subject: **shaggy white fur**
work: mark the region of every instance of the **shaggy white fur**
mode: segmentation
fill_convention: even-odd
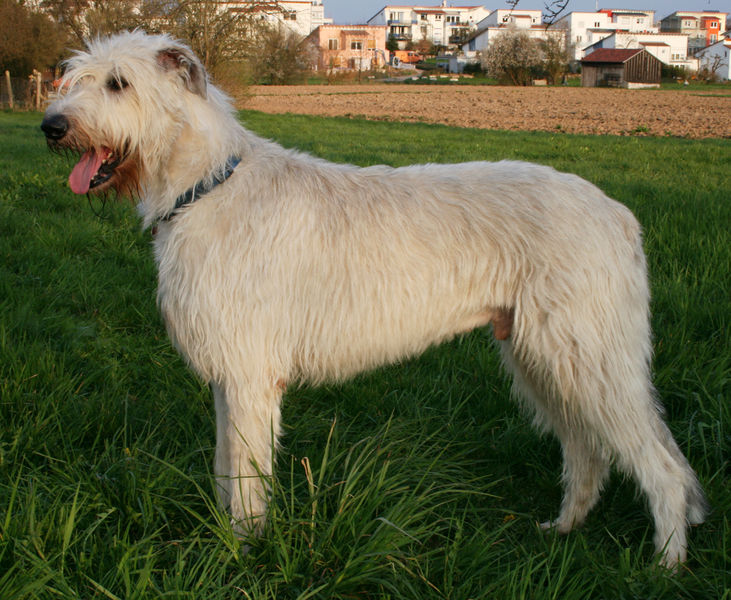
[[[217,419],[216,473],[223,502],[240,528],[259,527],[266,509],[266,478],[272,474],[272,451],[280,434],[280,403],[283,390],[291,382],[337,379],[418,353],[461,332],[491,323],[506,366],[514,378],[514,393],[534,412],[536,425],[557,435],[563,446],[565,495],[557,520],[543,525],[566,532],[583,521],[598,498],[612,462],[635,479],[648,500],[656,526],[655,543],[667,566],[686,559],[686,524],[702,522],[706,505],[697,478],[663,422],[650,380],[651,340],[648,310],[649,294],[640,228],[630,211],[581,178],[538,165],[510,162],[363,168],[327,162],[256,137],[240,126],[225,95],[208,83],[204,68],[188,48],[168,37],[132,32],[98,40],[71,59],[58,99],[49,107],[42,126],[51,145],[84,153],[70,180],[75,191],[114,189],[137,192],[145,226],[157,225],[154,246],[159,273],[159,304],[173,342],[192,367],[213,389]],[[176,199],[198,182],[211,182],[232,155],[241,159],[232,176],[189,205],[173,212]]]

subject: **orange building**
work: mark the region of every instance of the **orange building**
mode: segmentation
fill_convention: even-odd
[[[306,39],[316,48],[317,61],[315,66],[316,70],[348,70],[365,71],[386,66],[388,54],[386,50],[386,26],[352,25],[334,25],[329,24],[319,26]]]

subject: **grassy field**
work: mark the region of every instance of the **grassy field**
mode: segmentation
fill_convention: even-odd
[[[731,353],[729,291],[731,287],[730,142],[465,130],[438,126],[245,113],[242,119],[259,133],[332,160],[365,164],[512,158],[538,162],[583,175],[632,208],[644,225],[652,280],[657,384],[674,435],[698,472],[714,509],[707,523],[691,531],[688,564],[677,577],[653,567],[651,523],[632,483],[615,474],[584,528],[565,537],[540,532],[535,522],[555,516],[560,500],[560,452],[555,440],[539,438],[509,399],[509,389],[487,331],[472,332],[411,361],[362,376],[347,384],[290,390],[284,402],[285,439],[276,474],[270,518],[263,538],[245,543],[236,538],[215,506],[211,469],[215,427],[209,390],[189,372],[170,346],[155,307],[155,274],[147,232],[141,232],[131,203],[88,204],[66,188],[70,162],[47,152],[38,127],[40,115],[0,113],[0,598],[449,598],[453,599],[728,598],[731,491],[728,481]]]

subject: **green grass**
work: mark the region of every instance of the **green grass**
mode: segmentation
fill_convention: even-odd
[[[688,567],[676,578],[653,567],[650,518],[632,483],[615,474],[584,528],[564,538],[539,532],[535,521],[555,515],[560,499],[560,451],[555,441],[538,437],[512,404],[487,332],[479,330],[405,363],[367,374],[343,385],[292,390],[284,401],[285,438],[276,473],[270,517],[263,538],[248,541],[248,554],[215,507],[211,474],[215,427],[210,392],[185,367],[168,342],[155,306],[155,273],[147,233],[141,232],[132,206],[125,202],[90,207],[66,188],[69,160],[48,153],[38,129],[40,115],[0,113],[0,598],[511,598],[730,598],[728,568],[730,492],[728,485],[731,250],[729,191],[730,141],[619,137],[467,130],[440,126],[246,113],[243,120],[259,133],[332,160],[365,164],[512,158],[545,163],[586,177],[632,208],[644,225],[652,279],[657,385],[673,432],[699,474],[714,509],[707,523],[691,531]]]

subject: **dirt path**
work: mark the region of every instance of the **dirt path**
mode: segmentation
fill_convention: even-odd
[[[477,128],[556,131],[595,134],[678,136],[693,138],[731,137],[731,97],[723,91],[700,92],[665,90],[625,90],[621,89],[475,86],[434,86],[369,84],[358,86],[255,86],[249,89],[249,95],[237,102],[238,107],[273,113],[295,113],[330,116],[344,116],[426,122]]]

